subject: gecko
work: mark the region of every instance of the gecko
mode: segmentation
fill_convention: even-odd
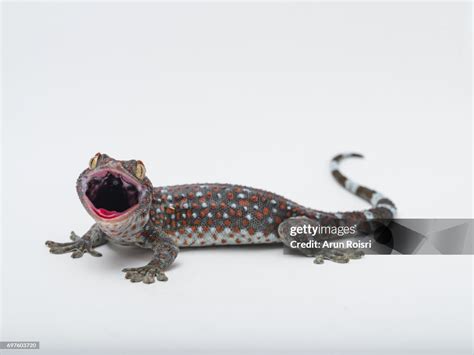
[[[154,187],[148,177],[143,162],[139,160],[116,160],[106,154],[97,153],[89,162],[89,166],[78,176],[76,188],[80,201],[95,222],[82,237],[71,231],[70,242],[60,243],[48,240],[46,244],[52,254],[71,253],[71,258],[79,258],[87,253],[96,257],[102,256],[95,248],[108,242],[121,245],[150,249],[153,253],[152,260],[144,266],[123,269],[126,278],[133,282],[142,282],[148,284],[158,281],[168,281],[166,273],[176,258],[180,248],[237,245],[281,243],[289,247],[294,240],[304,241],[315,237],[305,234],[294,236],[287,232],[288,223],[306,221],[313,225],[338,226],[356,225],[363,231],[371,221],[393,219],[397,211],[394,203],[379,192],[358,184],[341,173],[339,167],[341,160],[354,157],[362,158],[361,154],[351,153],[337,155],[330,161],[330,169],[333,176],[342,187],[371,204],[371,208],[360,211],[330,213],[305,207],[274,193],[245,186],[228,184],[190,184]],[[326,250],[319,256],[318,263],[325,259],[343,263],[362,257],[363,253],[345,250]],[[302,254],[315,256],[301,248]]]

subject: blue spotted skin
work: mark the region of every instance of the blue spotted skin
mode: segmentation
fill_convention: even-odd
[[[338,182],[351,192],[371,203],[374,208],[364,211],[329,213],[307,208],[276,194],[262,190],[243,186],[226,184],[202,184],[180,185],[155,188],[153,194],[153,203],[150,213],[150,219],[154,225],[162,229],[168,235],[176,239],[177,244],[181,247],[193,247],[218,245],[279,243],[278,225],[284,220],[291,217],[303,216],[320,221],[323,225],[346,225],[359,224],[365,221],[376,219],[392,219],[396,212],[395,205],[381,194],[359,185],[341,174],[339,170],[339,163],[342,159],[352,157],[361,157],[355,153],[336,156],[331,163],[331,171]]]
[[[287,218],[297,216],[306,216],[314,218],[322,213],[311,209],[306,208],[283,197],[266,191],[243,186],[224,184],[193,184],[175,186],[159,187],[154,189],[152,209],[150,211],[150,219],[152,223],[174,238],[180,247],[193,247],[217,245],[253,244],[274,243],[280,241],[277,233],[278,225]]]

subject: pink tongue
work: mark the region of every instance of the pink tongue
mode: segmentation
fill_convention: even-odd
[[[115,211],[111,211],[101,208],[100,207],[97,211],[100,216],[106,218],[113,218],[120,215],[122,213]]]

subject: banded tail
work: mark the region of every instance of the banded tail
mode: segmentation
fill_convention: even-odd
[[[352,153],[342,154],[336,156],[331,160],[330,167],[332,174],[340,185],[350,192],[370,203],[373,208],[363,212],[367,220],[374,219],[390,219],[394,218],[397,212],[395,204],[388,198],[376,191],[368,188],[357,183],[343,175],[339,170],[339,164],[343,159],[354,157],[363,158],[362,154]]]

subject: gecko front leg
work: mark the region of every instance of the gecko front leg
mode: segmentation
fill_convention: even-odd
[[[94,250],[95,247],[105,244],[107,241],[105,234],[101,231],[97,224],[94,224],[84,235],[83,237],[80,237],[73,232],[71,232],[70,238],[73,242],[59,243],[47,240],[45,244],[50,248],[50,252],[54,254],[62,254],[71,252],[71,258],[78,258],[82,257],[86,252],[93,256],[98,257],[102,256],[102,254]]]
[[[153,253],[153,258],[147,265],[135,268],[124,268],[122,271],[126,273],[125,278],[130,280],[132,282],[142,282],[148,284],[155,282],[155,278],[159,281],[167,281],[168,279],[163,271],[167,270],[177,257],[179,251],[178,247],[173,239],[159,232],[157,232],[146,238],[146,242],[141,247],[152,249]]]

